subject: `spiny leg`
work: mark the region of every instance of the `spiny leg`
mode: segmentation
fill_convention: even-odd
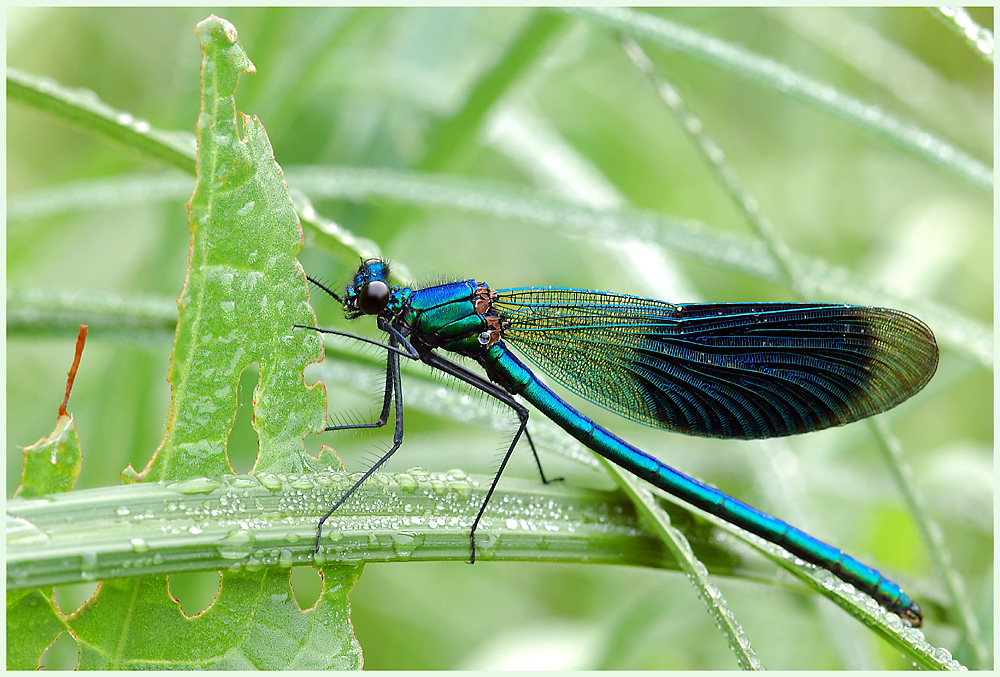
[[[355,424],[328,426],[324,429],[324,432],[347,430],[379,428],[383,426],[387,423],[390,406],[393,398],[393,378],[391,364],[393,359],[397,359],[397,371],[398,369],[398,355],[388,350],[387,357],[384,396],[382,411],[378,420],[373,423]]]
[[[317,537],[314,552],[318,552],[321,543],[322,529],[324,523],[358,488],[392,456],[401,445],[403,436],[403,410],[402,393],[399,363],[399,352],[396,346],[397,340],[395,334],[391,333],[389,345],[393,350],[388,351],[387,362],[386,416],[390,394],[394,392],[395,414],[395,426],[393,442],[391,447],[334,505],[319,521],[317,528]],[[387,384],[391,382],[391,387]]]
[[[388,356],[393,355],[397,356],[401,355],[410,359],[419,359],[419,353],[404,336],[384,318],[379,317],[377,321],[379,328],[389,334],[391,339],[389,344],[384,344],[377,341],[338,330],[325,329],[301,324],[293,324],[295,328],[311,329],[320,333],[341,336],[368,343],[386,349],[387,353],[386,382],[382,411],[378,422],[367,424],[355,424],[336,426],[327,426],[323,432],[352,429],[375,428],[384,426],[387,421],[389,408],[392,397],[392,366]],[[335,294],[309,276],[309,280],[334,297],[340,299]],[[398,372],[398,359],[395,367]]]
[[[470,563],[475,563],[475,533],[487,506],[495,490],[501,476],[522,433],[527,436],[544,483],[563,480],[563,478],[546,480],[533,443],[526,430],[529,414],[528,409],[515,400],[513,396],[496,384],[458,364],[432,353],[428,353],[420,358],[427,364],[453,376],[491,396],[510,407],[517,415],[520,423],[504,456],[470,530],[470,546],[471,552]]]
[[[421,358],[425,363],[439,368],[466,383],[475,387],[512,408],[519,417],[522,410],[526,412],[528,411],[515,400],[504,390],[492,382],[458,364],[436,354],[432,354],[435,362],[431,363],[427,359]],[[566,478],[560,477],[550,479],[546,477],[535,445],[529,431],[524,427],[523,432],[528,442],[542,482],[546,484],[562,481]],[[440,364],[447,364],[448,368],[441,367]]]

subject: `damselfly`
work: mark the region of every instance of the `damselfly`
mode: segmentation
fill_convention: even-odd
[[[324,521],[399,448],[402,441],[402,401],[399,356],[417,360],[456,377],[512,408],[520,422],[470,530],[471,561],[475,562],[475,534],[482,515],[517,442],[526,431],[529,410],[513,397],[518,394],[588,448],[666,492],[763,538],[849,582],[916,626],[922,622],[919,606],[896,584],[843,552],[716,489],[683,474],[615,436],[576,410],[538,379],[507,347],[508,342],[568,389],[629,419],[685,434],[725,438],[756,439],[793,435],[845,424],[891,409],[920,390],[932,378],[939,356],[933,333],[918,319],[896,310],[841,304],[779,303],[713,303],[677,304],[612,293],[550,287],[492,290],[482,282],[468,280],[415,289],[390,285],[388,264],[380,259],[365,260],[342,296],[308,278],[343,305],[349,320],[370,314],[389,338],[386,344],[356,337],[387,349],[386,388],[378,422],[328,427],[333,430],[384,426],[394,402],[396,426],[393,445],[320,520],[316,546],[318,550]],[[476,360],[486,377],[440,355],[440,350]],[[338,330],[316,329],[324,333],[352,336]]]

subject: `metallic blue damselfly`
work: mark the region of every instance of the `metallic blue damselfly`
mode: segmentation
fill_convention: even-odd
[[[493,290],[480,281],[466,280],[418,289],[390,285],[388,264],[380,259],[364,260],[343,296],[308,278],[342,304],[349,320],[370,314],[389,338],[382,346],[387,350],[386,384],[381,417],[374,423],[327,427],[334,430],[383,426],[387,423],[391,404],[395,404],[394,444],[320,520],[316,548],[320,545],[323,522],[398,449],[402,441],[402,396],[398,357],[414,359],[452,375],[512,408],[520,422],[471,529],[471,561],[475,561],[475,531],[510,455],[526,428],[529,410],[513,397],[517,394],[590,449],[664,491],[782,547],[802,559],[826,569],[918,627],[923,619],[918,606],[897,584],[843,552],[716,489],[683,474],[624,441],[582,415],[538,379],[506,346],[509,342],[568,389],[623,416],[656,427],[698,436],[755,439],[793,435],[845,424],[889,410],[919,391],[932,378],[939,356],[933,333],[918,319],[896,310],[841,304],[781,303],[711,303],[677,304],[612,293],[552,287]],[[475,360],[485,372],[485,377],[439,355],[440,350]],[[336,330],[316,329],[324,333],[352,336]]]

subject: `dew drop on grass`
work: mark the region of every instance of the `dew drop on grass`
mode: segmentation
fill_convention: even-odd
[[[179,493],[191,495],[196,494],[207,494],[217,489],[225,487],[223,483],[217,480],[209,478],[192,478],[192,479],[175,482],[166,487]]]
[[[290,480],[290,486],[293,488],[304,491],[309,491],[315,489],[315,484],[308,477],[300,476]]]
[[[226,559],[241,559],[248,556],[251,552],[254,539],[252,532],[244,529],[230,531],[222,541],[219,546],[219,552],[220,556]]]
[[[275,475],[262,473],[256,476],[261,485],[271,491],[279,491],[282,487],[282,482],[281,478]]]

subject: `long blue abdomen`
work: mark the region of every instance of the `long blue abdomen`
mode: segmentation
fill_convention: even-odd
[[[502,342],[491,347],[480,360],[491,379],[529,401],[545,415],[590,449],[649,483],[697,507],[785,548],[804,560],[827,569],[843,580],[870,594],[890,610],[909,618],[920,617],[915,603],[898,585],[838,549],[815,538],[714,488],[681,473],[617,437],[578,412],[535,377],[533,373],[509,351]]]

